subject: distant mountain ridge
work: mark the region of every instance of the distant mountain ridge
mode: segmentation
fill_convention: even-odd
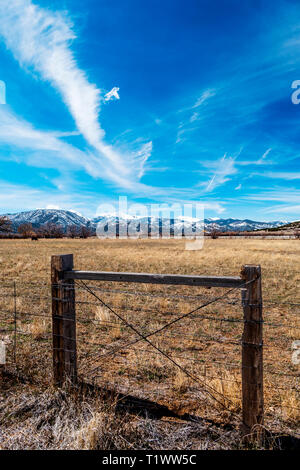
[[[22,223],[31,223],[34,228],[38,228],[47,223],[53,223],[62,226],[65,231],[69,226],[74,225],[78,227],[89,226],[95,229],[98,223],[103,227],[117,220],[114,215],[104,215],[89,219],[73,211],[57,209],[38,209],[30,211],[26,211],[13,214],[3,214],[11,220],[15,232]],[[250,231],[254,230],[275,228],[285,225],[286,221],[263,222],[246,219],[236,219],[230,218],[226,219],[216,218],[208,218],[204,220],[204,229],[209,232],[215,230],[224,232],[233,231]],[[155,217],[151,219],[151,227],[156,230],[162,223],[169,223],[173,227],[174,233],[180,233],[183,227],[190,227],[202,221],[198,219],[179,217],[175,219],[161,219]],[[138,232],[145,235],[145,224],[148,223],[148,218],[143,217],[129,216],[123,214],[118,220],[120,228],[126,226],[128,221],[134,220]]]
[[[87,225],[90,221],[88,219],[74,212],[70,211],[55,209],[35,209],[37,210],[21,212],[13,214],[5,214],[11,221],[14,229],[16,230],[22,224],[27,223],[31,223],[34,228],[38,228],[47,223],[53,223],[57,225],[61,225],[65,230],[71,225],[75,225],[79,227]]]
[[[277,226],[279,227],[274,227],[269,230],[274,231],[288,231],[299,230],[300,228],[300,220],[292,222],[283,225]]]

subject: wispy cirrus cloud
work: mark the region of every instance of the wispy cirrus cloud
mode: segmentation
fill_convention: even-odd
[[[66,209],[73,208],[91,214],[91,208],[97,205],[97,195],[89,196],[77,192],[78,187],[68,173],[64,174],[67,162],[67,168],[83,169],[94,178],[103,177],[118,184],[123,187],[127,187],[128,191],[138,197],[148,197],[161,203],[163,197],[163,202],[185,202],[198,201],[199,191],[195,188],[154,187],[145,185],[139,182],[135,183],[135,188],[131,187],[126,179],[116,173],[109,174],[110,168],[105,165],[91,153],[87,160],[86,153],[57,137],[55,132],[48,132],[37,130],[28,122],[19,118],[5,108],[0,107],[0,138],[1,142],[23,150],[16,158],[32,166],[58,169],[64,175],[53,178],[46,178],[56,189],[48,189],[42,190],[22,185],[13,184],[0,180],[1,193],[0,198],[0,205],[13,211],[19,208],[28,209],[35,207],[45,207],[50,203]],[[139,176],[143,176],[144,162],[139,160],[142,158],[146,159],[152,149],[151,144],[145,144],[137,158],[136,166],[139,170]],[[223,205],[218,202],[201,199],[206,209],[213,210],[220,214],[225,211]]]
[[[273,206],[268,208],[263,211],[265,213],[271,213],[290,214],[296,214],[296,213],[300,214],[300,206],[299,204],[297,205],[291,205],[277,206],[279,205]],[[300,216],[297,218],[300,219]]]
[[[280,171],[274,172],[269,171],[258,175],[268,178],[276,179],[293,180],[300,180],[300,172],[294,172]]]
[[[0,138],[2,143],[9,144],[14,147],[17,147],[34,151],[49,151],[55,153],[59,153],[62,159],[66,160],[75,165],[84,165],[86,160],[84,152],[60,139],[61,133],[40,131],[34,128],[32,124],[23,119],[20,118],[6,107],[0,107]],[[31,158],[26,153],[23,158]],[[42,161],[40,166],[43,166]]]
[[[285,203],[299,203],[300,199],[300,189],[296,188],[278,186],[273,188],[267,188],[263,191],[260,190],[260,188],[253,188],[257,190],[252,194],[248,194],[242,198],[246,200],[259,201],[263,201]]]
[[[206,89],[197,100],[195,103],[192,108],[197,108],[201,106],[206,101],[210,98],[216,95],[216,90],[214,89]]]
[[[134,182],[125,175],[120,172],[115,171],[114,167],[106,164],[106,161],[98,157],[95,151],[84,151],[71,144],[66,142],[60,138],[60,134],[52,131],[47,132],[38,130],[30,123],[20,118],[6,108],[0,107],[0,136],[1,142],[9,145],[13,148],[24,150],[19,157],[22,160],[27,164],[35,167],[56,168],[65,174],[67,161],[68,169],[82,169],[88,174],[94,178],[100,178],[114,183],[118,186],[130,190],[132,186],[139,184]],[[144,164],[151,152],[152,147],[148,144],[148,148],[142,147],[140,154],[133,153],[132,162],[134,164],[136,173],[141,175],[144,170]]]
[[[100,159],[104,160],[107,167],[106,176],[116,183],[116,172],[119,176],[118,181],[121,186],[131,186],[143,173],[140,165],[145,165],[149,157],[149,146],[143,147],[135,154],[129,151],[125,153],[120,152],[105,142],[105,132],[100,125],[99,116],[101,100],[101,90],[94,84],[90,83],[86,74],[78,65],[71,47],[71,43],[76,37],[71,21],[66,14],[50,11],[33,4],[31,0],[0,0],[0,33],[8,48],[22,67],[31,69],[58,90],[63,100],[74,119],[77,127],[93,150],[93,159],[87,155],[85,159],[91,159],[87,163],[90,167]],[[110,93],[116,97],[118,89],[114,88]],[[146,153],[141,152],[146,148]]]
[[[260,159],[259,159],[257,163],[260,164],[264,163],[266,158],[272,150],[272,148],[268,148],[264,153]]]
[[[26,151],[21,158],[28,164],[39,167],[56,168],[64,167],[66,160],[71,168],[83,168],[94,177],[98,177],[101,171],[106,171],[99,159],[97,166],[91,166],[85,152],[72,145],[61,140],[61,134],[52,131],[48,132],[38,130],[30,123],[25,120],[18,117],[11,111],[4,107],[0,107],[0,138],[2,143],[10,145],[13,149],[18,148]]]
[[[176,145],[185,141],[184,134],[191,132],[195,129],[190,126],[200,119],[205,117],[201,114],[202,109],[198,109],[205,106],[207,101],[212,97],[214,97],[217,93],[215,89],[208,89],[204,90],[194,104],[183,108],[176,112],[175,114],[182,113],[187,114],[187,118],[181,121],[178,126],[177,130],[176,141]]]
[[[272,148],[268,148],[263,154],[261,157],[256,160],[241,160],[238,162],[237,163],[242,166],[255,165],[272,165],[278,163],[276,162],[271,160],[267,160],[267,157],[272,150]]]
[[[35,208],[59,208],[68,210],[70,209],[79,212],[84,212],[91,216],[94,215],[92,211],[86,209],[96,202],[92,196],[86,194],[81,196],[80,201],[77,194],[62,193],[61,191],[38,188],[33,188],[25,184],[16,184],[1,180],[0,181],[1,190],[0,195],[0,205],[2,209],[2,212],[15,212],[21,210],[31,210]]]

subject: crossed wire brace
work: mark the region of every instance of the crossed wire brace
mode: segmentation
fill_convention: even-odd
[[[159,333],[170,326],[187,317],[191,315],[197,311],[224,297],[237,288],[233,288],[224,294],[214,299],[213,299],[206,303],[201,305],[189,312],[178,317],[157,330],[146,335],[143,335],[139,332],[131,325],[106,304],[95,294],[90,290],[89,286],[87,286],[87,290],[93,295],[107,308],[126,324],[130,328],[142,338],[133,341],[127,344],[113,352],[108,354],[115,354],[119,351],[128,347],[142,340]],[[249,281],[245,285],[250,283],[254,281]],[[209,319],[212,317],[202,317]],[[84,285],[86,284],[82,281],[81,281]],[[238,344],[240,343],[235,343]]]
[[[224,294],[213,299],[187,313],[182,315],[158,330],[145,336],[140,333],[134,326],[129,323],[121,316],[109,306],[96,294],[92,291],[90,287],[85,284],[84,281],[81,281],[82,284],[90,294],[92,294],[101,304],[107,308],[123,322],[133,330],[141,338],[138,340],[136,340],[134,344],[142,340],[144,340],[161,354],[165,357],[184,373],[194,381],[200,384],[204,390],[210,397],[221,405],[226,409],[230,411],[225,405],[212,394],[216,393],[222,397],[222,394],[217,390],[212,387],[205,384],[191,374],[179,364],[175,361],[167,354],[149,340],[148,337],[162,331],[166,328],[173,324],[194,313],[198,310],[207,306],[216,301],[224,298],[227,296],[237,288],[233,288],[229,290]],[[252,280],[244,283],[243,287],[255,281]]]
[[[125,349],[128,349],[128,344],[126,344],[117,349],[103,354],[99,354],[99,352],[87,352],[81,353],[84,358],[90,358],[97,357],[97,360],[105,359],[109,356],[115,356],[117,352],[122,351]],[[251,366],[243,366],[240,362],[239,364],[222,362],[216,361],[209,362],[205,359],[205,364],[218,365],[223,366],[227,366],[240,369],[251,369]],[[297,379],[300,378],[299,374],[292,374],[285,373],[281,371],[275,371],[264,367],[264,372],[270,375],[283,376]],[[181,355],[176,354],[175,356],[173,353],[172,358],[183,359],[189,362],[199,363],[199,358],[192,358]],[[82,341],[82,344],[88,344],[94,347],[103,347],[104,345],[100,343]],[[234,344],[241,345],[242,341],[234,343],[232,341],[224,344]],[[143,352],[143,350],[138,350],[134,348],[130,349],[138,353],[139,351]],[[164,335],[164,337],[171,338],[173,339],[173,336]],[[214,340],[214,342],[221,343],[225,343],[222,341]],[[250,345],[256,346],[258,345],[250,343]],[[155,354],[159,354],[153,351],[151,351]],[[98,369],[96,367],[92,372]],[[103,367],[100,364],[99,368]],[[136,342],[132,342],[131,344]],[[203,342],[200,343],[203,344]]]
[[[169,356],[147,340],[148,337],[156,334],[185,317],[192,314],[197,310],[205,306],[215,302],[218,302],[230,305],[235,305],[240,302],[240,300],[222,301],[223,297],[227,296],[232,291],[240,288],[242,286],[231,289],[223,295],[210,300],[205,304],[200,306],[191,312],[189,312],[169,323],[156,331],[144,336],[136,330],[129,323],[125,326],[132,329],[140,338],[119,348],[119,349],[108,353],[109,355],[113,354],[114,355],[119,351],[124,349],[143,340],[149,343],[158,352],[152,351],[151,353],[165,356],[170,361],[185,373],[189,377],[194,381],[199,383],[203,386],[199,380],[183,368],[173,360]],[[103,302],[98,296],[91,292],[91,288],[99,291],[111,293],[111,292],[122,293],[132,295],[137,295],[161,298],[161,297],[174,299],[199,300],[202,296],[192,296],[176,294],[175,295],[163,294],[156,294],[148,292],[141,292],[107,289],[98,288],[94,286],[87,286],[82,281],[83,286],[70,286],[70,284],[57,284],[57,287],[63,287],[67,290],[75,290],[75,288],[85,290],[91,294],[100,302],[117,316],[119,315]],[[10,311],[5,312],[15,315],[14,322],[16,326],[16,316],[17,312],[16,308],[16,282],[13,283],[14,293],[10,295],[0,294],[0,297],[12,297],[15,299],[14,304],[14,312]],[[202,316],[204,319],[223,322],[242,323],[244,320],[225,318],[215,318],[208,316]],[[300,303],[294,302],[277,302],[273,300],[264,300],[264,302],[273,305],[300,306]],[[272,371],[264,368],[265,372],[272,375],[283,376],[297,379],[298,377],[292,374],[287,374],[280,371]],[[37,314],[30,312],[18,312],[21,315],[26,315],[52,319],[52,315]],[[15,333],[15,339],[17,334],[31,335],[31,333],[18,330],[16,327],[12,330],[2,329],[1,332]],[[50,297],[28,296],[22,293],[17,296],[22,297],[30,299],[50,300]],[[283,327],[292,326],[283,324],[264,321],[263,324],[276,327]],[[37,287],[49,288],[48,284],[28,284],[26,285],[33,287]],[[212,389],[204,391],[216,401],[219,402],[214,396],[210,394],[210,391],[221,394],[217,391]],[[77,319],[80,321],[88,323],[89,322],[97,323],[97,319],[92,320],[88,319]],[[163,312],[164,315],[177,315],[172,312]],[[69,318],[58,316],[57,318],[64,320],[73,320]],[[0,287],[11,288],[13,285],[2,286],[0,284]],[[77,301],[78,304],[87,304],[87,302]],[[294,407],[285,406],[285,408],[298,409]],[[281,387],[277,389],[286,390],[290,390]],[[60,335],[55,336],[62,336],[66,339],[73,339]],[[296,325],[291,328],[300,329]],[[112,323],[111,328],[117,325]],[[178,358],[185,359],[187,358],[177,356]],[[275,346],[270,343],[271,348]],[[109,322],[105,322],[107,327]],[[142,309],[140,310],[144,312],[146,310]],[[98,323],[103,324],[101,320]],[[58,297],[57,300],[62,301]],[[48,337],[43,339],[49,339],[49,335]],[[124,320],[119,316],[119,319]],[[236,344],[241,344],[240,342]],[[196,359],[191,361],[196,361]]]

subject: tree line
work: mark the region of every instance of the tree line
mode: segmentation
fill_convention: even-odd
[[[17,234],[13,233],[13,225],[11,221],[8,217],[4,216],[0,216],[0,234],[1,238],[30,238],[34,239],[43,238],[62,238],[66,237],[73,238],[83,238],[85,239],[95,235],[95,231],[92,227],[88,226],[69,225],[66,231],[63,226],[50,222],[46,223],[42,225],[38,228],[33,228],[32,223],[24,223],[18,226],[17,230]]]

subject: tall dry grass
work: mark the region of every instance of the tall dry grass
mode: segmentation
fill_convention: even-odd
[[[300,242],[296,240],[217,239],[205,241],[203,250],[194,252],[184,250],[184,240],[108,240],[88,239],[84,240],[39,240],[37,245],[28,240],[0,240],[0,290],[4,294],[0,299],[0,308],[13,312],[14,304],[10,287],[1,289],[1,283],[7,285],[16,279],[18,293],[17,304],[18,316],[19,326],[29,337],[18,338],[19,344],[25,351],[24,358],[19,357],[20,367],[23,361],[27,371],[35,377],[45,377],[51,373],[51,344],[51,330],[48,318],[34,318],[25,313],[51,315],[49,291],[50,269],[50,258],[52,254],[74,253],[75,269],[118,271],[221,275],[239,275],[242,264],[260,264],[262,268],[265,325],[264,330],[265,395],[266,423],[278,430],[299,428],[299,379],[292,378],[299,375],[299,366],[291,363],[292,342],[300,339],[299,308],[288,303],[300,303],[299,289],[300,277]],[[89,318],[91,323],[78,323],[79,371],[84,376],[96,368],[99,380],[126,393],[135,393],[160,402],[174,409],[209,417],[220,417],[222,407],[210,401],[193,381],[150,347],[142,343],[100,361],[98,355],[103,355],[137,337],[115,315],[81,290],[76,293],[78,300],[87,300],[95,305],[84,304],[76,306],[78,317]],[[231,297],[237,304],[213,304],[198,313],[208,318],[193,317],[152,338],[155,343],[201,381],[214,388],[230,411],[240,413],[241,403],[240,366],[241,349],[239,343],[243,324],[223,323],[211,319],[221,317],[243,319],[239,292]],[[178,287],[165,288],[164,292],[180,295],[199,295],[199,300],[172,299],[163,297],[100,293],[103,299],[144,334],[156,330],[179,314],[186,313],[209,297],[217,296],[221,291]],[[93,436],[94,429],[102,427],[103,421],[101,413],[91,418],[91,423],[83,425],[82,435],[78,429],[73,437],[79,445],[90,446],[85,441],[85,434]],[[151,286],[134,286],[100,283],[109,289],[129,289],[154,294],[163,289]],[[9,315],[0,318],[1,326],[12,320]],[[236,369],[227,367],[226,363],[238,364]],[[33,348],[30,338],[36,339]],[[49,334],[49,342],[42,338]],[[283,375],[273,375],[277,370]],[[226,344],[227,339],[234,344]],[[278,325],[274,327],[266,323]]]

